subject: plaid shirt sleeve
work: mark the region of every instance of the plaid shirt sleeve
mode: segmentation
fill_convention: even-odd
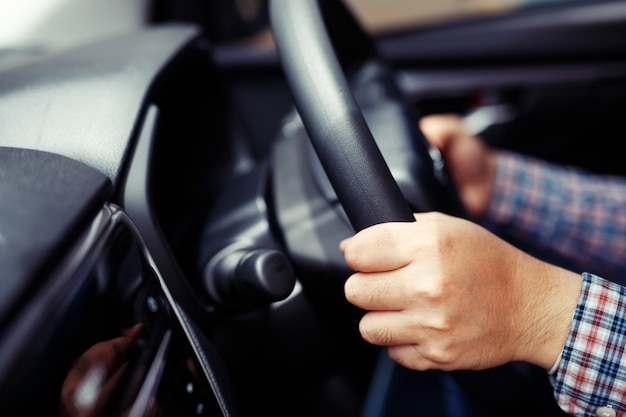
[[[567,341],[556,370],[551,377],[556,399],[562,409],[572,415],[579,416],[596,416],[597,409],[601,407],[611,407],[618,416],[623,416],[626,411],[626,357],[624,353],[626,346],[626,288],[591,274],[584,273],[581,294]]]
[[[599,407],[610,407],[620,416],[626,416],[626,358],[623,354],[626,346],[626,244],[626,178],[596,175],[579,169],[563,167],[513,153],[499,152],[497,159],[496,180],[485,222],[485,226],[535,255],[578,272],[591,271],[595,274],[583,273],[583,287],[568,339],[555,371],[551,376],[556,400],[564,411],[576,416],[595,416]],[[598,275],[611,277],[612,281],[601,279]]]
[[[575,168],[561,166],[518,154],[502,151],[498,153],[495,184],[484,225],[519,247],[545,260],[579,273],[590,271],[626,286],[626,178],[622,177],[595,174]]]

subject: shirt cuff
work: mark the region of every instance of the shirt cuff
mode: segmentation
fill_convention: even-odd
[[[617,284],[588,273],[583,273],[583,285],[569,335],[554,376],[550,378],[553,382],[555,398],[563,410],[572,415],[593,415],[598,407],[611,407],[615,410],[622,413],[626,411],[626,356],[624,352],[626,341],[626,289]]]

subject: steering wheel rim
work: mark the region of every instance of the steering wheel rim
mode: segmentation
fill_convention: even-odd
[[[277,50],[282,62],[284,73],[292,93],[294,103],[309,137],[332,186],[354,229],[358,231],[375,224],[395,221],[414,222],[413,213],[385,161],[369,129],[342,70],[324,24],[318,0],[270,0],[270,18]]]

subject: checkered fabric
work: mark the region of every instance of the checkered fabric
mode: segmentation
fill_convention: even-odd
[[[555,374],[551,376],[557,401],[564,411],[577,416],[596,416],[597,408],[609,406],[619,413],[626,413],[626,357],[624,353],[626,346],[626,288],[591,274],[584,273],[581,294],[567,341]]]
[[[521,248],[539,257],[583,274],[584,283],[568,340],[555,372],[551,377],[557,402],[568,413],[577,416],[595,416],[599,407],[611,407],[620,416],[626,415],[626,360],[623,354],[626,346],[626,239],[626,178],[594,174],[580,169],[553,164],[530,157],[504,151],[498,151],[496,180],[484,225]],[[610,281],[598,276],[608,277]]]
[[[580,169],[552,164],[530,157],[504,151],[498,153],[495,184],[485,221],[486,226],[513,243],[537,256],[577,272],[589,271],[626,286],[626,177],[593,174]]]

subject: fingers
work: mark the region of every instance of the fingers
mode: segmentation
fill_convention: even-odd
[[[405,304],[405,299],[407,291],[404,287],[402,280],[390,278],[387,274],[373,273],[364,274],[358,273],[351,276],[344,285],[344,293],[347,300],[352,304],[364,310],[375,311],[390,311],[401,310]]]
[[[374,345],[386,347],[390,358],[407,368],[416,370],[439,369],[453,369],[462,355],[459,350],[449,343],[446,337],[425,327],[421,327],[414,324],[412,319],[403,312],[370,312],[363,317],[359,326],[359,330],[363,339]]]
[[[420,120],[420,127],[426,138],[432,145],[437,147],[441,152],[463,203],[470,214],[475,217],[481,217],[486,212],[495,175],[496,164],[494,153],[476,136],[472,136],[465,130],[462,119],[455,114],[426,116]]]
[[[61,411],[63,415],[84,415],[98,407],[98,403],[116,386],[126,367],[129,359],[130,350],[144,327],[143,324],[137,324],[131,328],[122,330],[122,335],[113,339],[97,343],[84,352],[73,366],[66,377],[61,390]],[[81,394],[83,387],[92,385],[99,395],[87,397]]]
[[[354,236],[341,242],[340,246],[348,266],[354,270],[366,273],[392,271],[404,267],[419,257],[428,255],[434,248],[439,240],[446,239],[446,234],[449,234],[451,216],[437,212],[414,213],[416,221],[412,223],[398,222],[386,223],[375,225],[361,231]]]
[[[426,116],[420,119],[419,124],[421,131],[432,145],[443,151],[447,148],[450,142],[457,137],[465,134],[463,127],[462,120],[458,115],[450,114],[439,114]]]
[[[424,371],[432,369],[435,369],[432,363],[421,355],[418,346],[413,344],[401,345],[388,347],[387,352],[388,356],[404,368],[411,369],[418,371]]]
[[[74,366],[71,373],[75,374],[79,376],[83,374],[88,370],[95,365],[101,366],[105,370],[107,375],[112,374],[127,361],[129,351],[139,334],[143,328],[143,324],[138,324],[124,331],[122,336],[95,344],[82,354]]]
[[[90,350],[89,358],[105,367],[107,375],[111,375],[121,366],[128,361],[129,352],[137,336],[141,330],[141,325],[137,325],[129,330],[129,335],[125,335],[94,345]]]
[[[141,333],[145,326],[143,323],[137,323],[130,328],[122,329],[121,332],[124,337],[131,339],[131,341],[135,340],[139,335]]]
[[[372,344],[379,346],[394,346],[418,343],[423,332],[404,311],[371,311],[364,315],[359,323],[359,330],[363,339]]]
[[[408,238],[409,231],[406,223],[386,223],[373,226],[363,230],[351,238],[345,240],[340,244],[340,248],[344,254],[347,265],[355,271],[368,272],[391,271],[402,267],[411,262],[411,256],[403,242]]]
[[[396,271],[401,269],[412,263],[420,263],[420,259],[427,257],[429,262],[435,262],[434,257],[440,256],[437,252],[438,246],[442,246],[437,242],[445,242],[452,226],[449,225],[450,221],[455,219],[447,215],[436,212],[414,214],[416,221],[412,223],[387,223],[375,225],[361,231],[354,236],[341,242],[340,248],[349,267],[355,271],[367,274]]]

